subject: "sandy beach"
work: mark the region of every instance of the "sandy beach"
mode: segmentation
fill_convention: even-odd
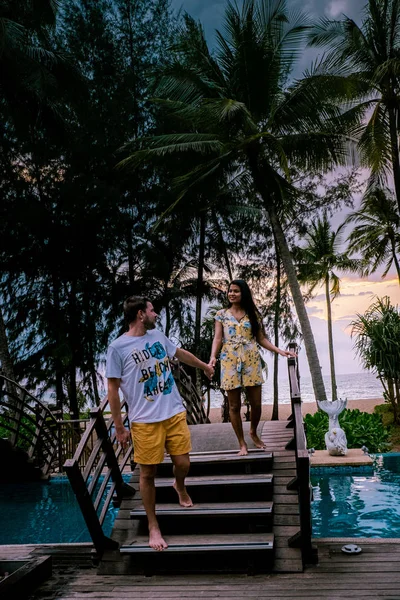
[[[347,407],[349,409],[358,409],[364,412],[373,413],[374,408],[376,405],[384,403],[384,398],[374,398],[370,399],[348,400]],[[291,413],[290,404],[279,404],[279,420],[286,420]],[[308,414],[314,414],[317,410],[317,406],[315,402],[309,402],[307,403],[303,402],[302,407],[303,415]],[[221,416],[221,408],[210,408],[210,419],[211,423],[217,423],[222,421]],[[272,405],[262,405],[262,420],[270,420],[272,411]],[[246,409],[242,406],[242,413],[244,414]]]

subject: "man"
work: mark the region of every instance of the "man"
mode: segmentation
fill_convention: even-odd
[[[191,447],[190,433],[186,421],[186,413],[172,373],[169,360],[175,357],[187,365],[202,369],[209,378],[213,376],[214,368],[201,361],[189,352],[177,347],[161,332],[155,329],[157,315],[152,304],[147,298],[131,296],[125,301],[123,307],[125,316],[129,324],[129,331],[112,342],[108,350],[106,372],[108,380],[108,398],[115,425],[117,441],[125,448],[130,439],[130,432],[124,427],[121,416],[119,389],[121,389],[128,405],[128,413],[134,448],[134,460],[140,467],[140,488],[149,526],[149,546],[160,552],[168,547],[162,536],[155,513],[155,477],[157,464],[162,463],[165,450],[171,455],[175,480],[173,485],[177,493],[180,505],[187,508],[193,505],[185,486],[185,478],[190,467],[189,454]]]

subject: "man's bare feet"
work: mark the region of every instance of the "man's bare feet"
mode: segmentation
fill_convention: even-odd
[[[179,504],[183,507],[187,508],[193,506],[193,503],[185,487],[184,486],[183,490],[178,489],[176,481],[174,481],[173,486],[177,493],[179,498]]]
[[[256,447],[262,449],[266,449],[266,444],[263,442],[261,440],[258,436],[259,435],[250,433],[250,436],[252,440]]]
[[[245,444],[241,446],[239,451],[238,454],[239,456],[243,456],[248,455],[248,449],[246,444]]]
[[[162,551],[167,548],[168,548],[168,545],[163,538],[160,529],[157,527],[153,528],[149,531],[149,546],[155,550],[158,551]]]

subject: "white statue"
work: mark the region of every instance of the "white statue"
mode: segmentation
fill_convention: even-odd
[[[347,453],[347,441],[345,433],[340,427],[338,418],[342,411],[346,408],[347,400],[341,400],[341,399],[333,402],[327,401],[317,402],[319,408],[328,414],[329,418],[329,430],[325,436],[325,443],[329,454],[333,456],[345,456]]]

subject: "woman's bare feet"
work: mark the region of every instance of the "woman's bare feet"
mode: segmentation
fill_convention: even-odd
[[[240,449],[238,453],[239,456],[243,456],[248,455],[248,449],[246,444],[244,444],[240,446]]]
[[[262,449],[266,449],[266,444],[259,438],[257,434],[254,434],[250,433],[250,436],[252,440],[256,447]]]
[[[184,486],[182,490],[177,488],[177,483],[178,482],[174,481],[173,486],[177,493],[179,498],[179,503],[182,507],[186,507],[187,508],[193,506],[193,503],[185,487]]]
[[[167,548],[168,548],[168,545],[163,538],[160,529],[157,527],[155,527],[149,530],[149,546],[155,550],[158,551],[162,551]]]

